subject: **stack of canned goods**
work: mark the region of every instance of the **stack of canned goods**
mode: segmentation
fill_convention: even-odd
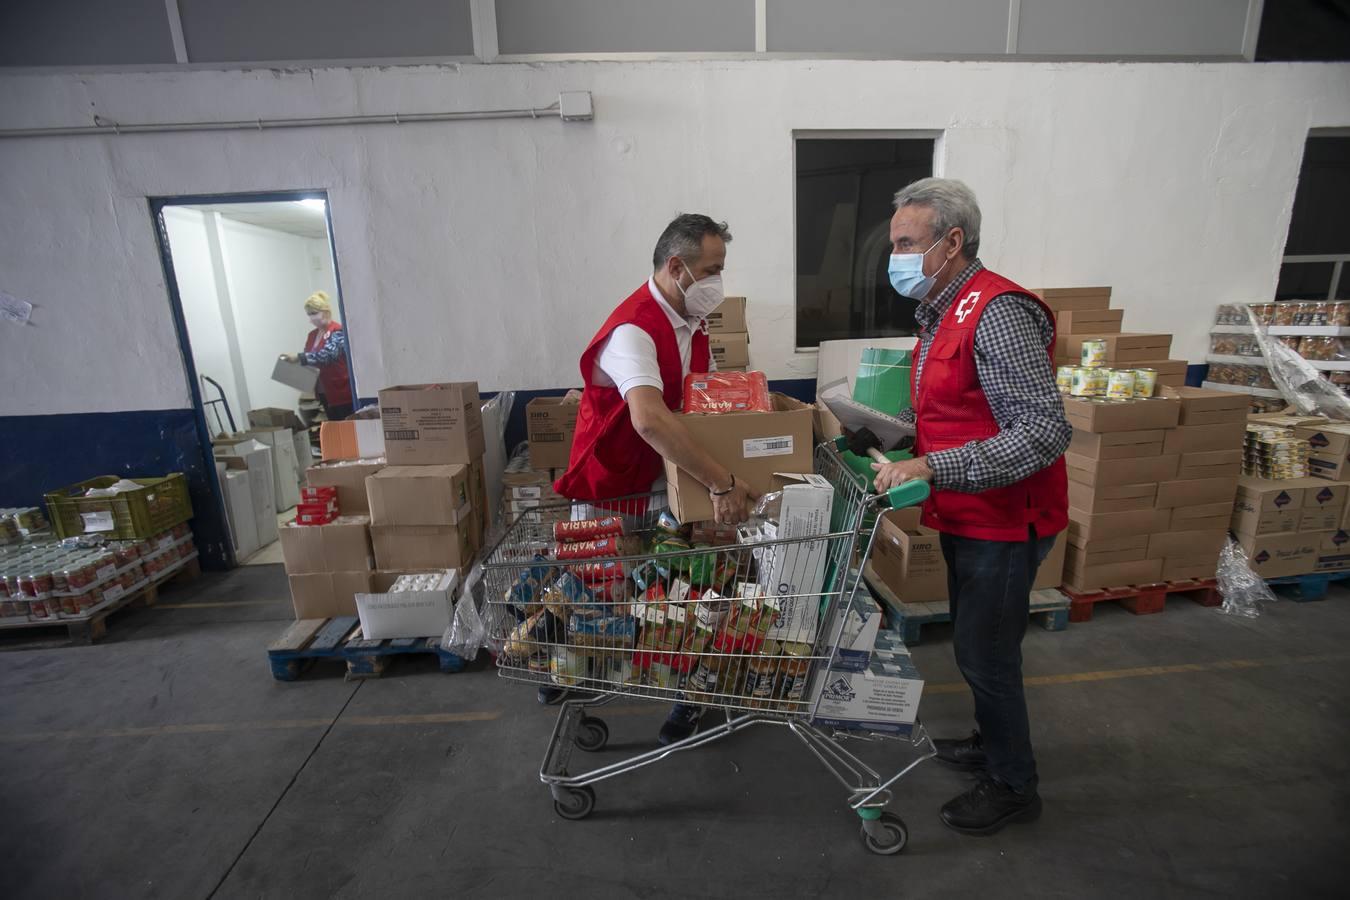
[[[1057,385],[1061,393],[1077,397],[1102,399],[1119,401],[1152,397],[1156,393],[1157,371],[1150,368],[1110,369],[1101,364],[1106,350],[1104,341],[1084,341],[1082,350],[1083,364],[1079,366],[1060,366],[1057,370]]]
[[[115,599],[140,587],[195,553],[188,526],[184,523],[153,538],[140,541],[119,541],[97,546],[82,545],[78,540],[23,544],[0,553],[0,618],[38,621],[82,616],[104,601]]]
[[[1244,474],[1274,480],[1278,480],[1307,477],[1309,473],[1308,461],[1311,449],[1308,440],[1296,437],[1291,429],[1257,424],[1248,424],[1246,433],[1244,451]]]
[[[1350,301],[1333,301],[1323,300],[1311,301],[1290,300],[1285,301],[1249,304],[1259,324],[1278,326],[1324,327],[1328,326],[1345,327],[1350,326]],[[1219,306],[1216,325],[1250,325],[1246,310],[1248,305],[1238,304],[1228,304]]]

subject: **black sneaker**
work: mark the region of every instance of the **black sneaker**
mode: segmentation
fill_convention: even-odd
[[[1008,824],[1035,821],[1041,815],[1042,805],[1035,781],[1021,791],[1016,791],[988,775],[983,775],[973,788],[949,801],[941,810],[941,819],[948,828],[963,834],[984,836],[994,834]]]
[[[964,739],[937,739],[933,741],[936,752],[935,759],[953,768],[963,771],[981,771],[987,769],[987,759],[982,747],[981,737],[978,731],[973,731],[969,737]]]
[[[666,721],[661,727],[658,737],[658,743],[663,746],[678,742],[687,738],[695,732],[704,711],[703,707],[678,703],[673,705]]]

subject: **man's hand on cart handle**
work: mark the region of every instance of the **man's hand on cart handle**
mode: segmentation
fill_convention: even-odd
[[[925,456],[919,458],[887,463],[873,463],[871,468],[878,473],[873,481],[877,492],[884,492],[905,482],[916,479],[931,482],[935,472],[929,467]]]
[[[748,519],[754,502],[758,497],[744,484],[729,474],[728,479],[709,488],[709,495],[713,506],[715,522],[722,525],[738,525]]]

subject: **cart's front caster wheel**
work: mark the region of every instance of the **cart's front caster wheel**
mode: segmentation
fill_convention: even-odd
[[[588,716],[581,719],[574,741],[576,747],[582,751],[591,752],[596,752],[601,750],[606,746],[609,735],[607,726],[603,720]]]
[[[563,818],[571,820],[578,820],[586,818],[594,809],[596,799],[594,790],[589,786],[556,789],[554,800],[555,812]]]
[[[902,851],[907,844],[908,836],[907,826],[899,816],[889,812],[882,812],[879,817],[872,819],[864,819],[861,825],[861,836],[865,846],[870,852],[881,855],[893,855]]]

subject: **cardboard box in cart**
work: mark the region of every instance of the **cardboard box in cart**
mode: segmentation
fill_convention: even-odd
[[[486,448],[477,382],[458,382],[393,386],[380,391],[379,395],[387,461],[391,465],[418,465],[467,464],[484,455]]]
[[[818,701],[813,724],[849,730],[859,730],[905,736],[911,733],[916,720],[924,682],[907,652],[896,649],[876,649],[866,671],[818,670],[814,677],[810,696]]]
[[[821,615],[821,598],[829,555],[830,541],[822,540],[771,545],[757,552],[758,580],[770,597],[779,598],[779,614],[767,635],[770,640],[807,643],[815,643]],[[828,479],[814,474],[777,473],[772,488],[783,492],[778,524],[765,523],[763,538],[770,541],[812,537],[829,533],[834,490]],[[843,573],[834,573],[837,579]]]

